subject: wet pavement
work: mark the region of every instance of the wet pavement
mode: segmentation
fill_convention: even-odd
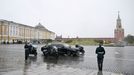
[[[104,47],[106,51],[106,54],[104,60],[103,66],[103,70],[102,72],[98,72],[97,67],[95,50],[97,46],[84,46],[86,53],[85,51],[85,55],[78,57],[72,57],[64,56],[60,56],[59,59],[56,59],[52,57],[50,57],[47,59],[45,59],[40,50],[41,46],[44,46],[42,45],[38,45],[38,53],[37,57],[30,55],[29,59],[26,62],[24,59],[24,45],[20,44],[21,45],[16,45],[16,44],[14,45],[0,45],[0,75],[134,75],[134,48],[133,46],[121,47]]]

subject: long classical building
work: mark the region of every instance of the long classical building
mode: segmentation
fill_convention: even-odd
[[[4,20],[0,20],[0,40],[1,44],[3,42],[9,42],[9,43],[20,41],[24,42],[29,41],[39,41],[43,40],[50,39],[54,40],[55,38],[55,33],[47,29],[42,25],[40,23],[36,26],[34,27],[27,25],[22,24],[11,21]]]

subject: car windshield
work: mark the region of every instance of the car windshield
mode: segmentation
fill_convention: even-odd
[[[36,48],[37,48],[37,45],[31,45]]]
[[[61,44],[51,44],[51,46],[62,47],[64,46]]]
[[[66,47],[70,47],[70,45],[66,44],[62,44]]]
[[[67,44],[63,44],[65,43],[61,44],[51,44],[51,46],[62,47],[71,47]]]

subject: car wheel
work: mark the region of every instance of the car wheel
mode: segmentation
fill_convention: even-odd
[[[86,51],[82,50],[82,54],[86,53],[84,52]]]
[[[67,55],[70,56],[71,54],[71,52],[69,51],[67,51]]]
[[[56,54],[56,59],[58,59],[59,55],[60,54]]]
[[[48,58],[48,54],[46,54],[44,53],[45,58],[47,59]]]
[[[76,54],[76,56],[80,56],[80,51],[77,51]]]
[[[37,56],[37,52],[36,51],[34,55]]]
[[[48,57],[48,55],[45,55],[46,60]]]

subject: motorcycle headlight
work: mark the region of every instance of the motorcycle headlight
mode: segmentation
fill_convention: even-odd
[[[43,52],[46,52],[48,50],[44,49]]]

